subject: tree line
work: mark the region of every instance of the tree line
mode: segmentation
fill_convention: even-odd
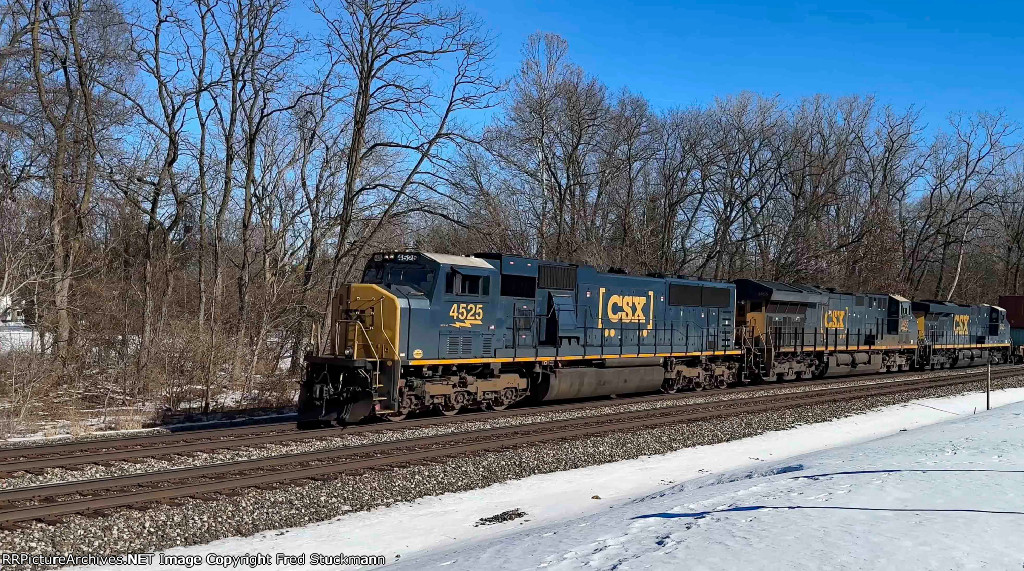
[[[210,409],[278,403],[290,399],[304,352],[316,349],[327,300],[340,284],[356,279],[372,251],[412,248],[453,253],[492,251],[705,279],[760,278],[932,298],[992,302],[999,293],[1019,293],[1024,259],[1024,178],[1016,125],[998,110],[951,116],[948,125],[925,125],[917,109],[893,109],[865,96],[816,96],[794,101],[742,92],[705,104],[658,109],[629,89],[614,91],[572,61],[567,43],[555,34],[535,33],[524,44],[520,69],[510,78],[498,77],[492,66],[494,39],[484,24],[464,9],[425,0],[316,0],[306,7],[280,0],[11,0],[0,7],[0,300],[9,294],[31,308],[43,343],[41,355],[3,355],[5,397],[24,404],[44,398],[66,407],[130,405],[155,401],[169,408]]]

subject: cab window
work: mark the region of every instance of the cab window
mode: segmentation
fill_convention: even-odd
[[[448,294],[460,295],[481,296],[489,295],[489,276],[469,275],[460,273],[455,270],[449,270],[446,277],[446,283],[445,292]]]
[[[429,268],[391,264],[369,264],[364,272],[363,283],[383,284],[387,286],[398,285],[407,286],[425,294],[433,290],[435,271]]]

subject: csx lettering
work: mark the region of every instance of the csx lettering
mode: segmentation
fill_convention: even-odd
[[[648,329],[653,329],[654,291],[648,291],[647,296],[625,295],[620,294],[606,295],[606,288],[599,288],[598,313],[597,328],[603,328],[605,319],[609,320],[614,323],[646,323]]]
[[[824,320],[826,329],[843,329],[846,310],[831,310],[826,312]]]
[[[641,296],[633,296],[613,295],[608,298],[607,307],[607,318],[613,322],[632,323],[642,323],[647,321],[644,312],[644,307],[648,299]]]
[[[954,315],[953,333],[959,335],[969,335],[969,329],[970,315]]]

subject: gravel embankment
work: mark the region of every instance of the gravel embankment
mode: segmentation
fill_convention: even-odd
[[[728,441],[803,424],[827,421],[872,409],[927,397],[949,396],[965,391],[963,386],[921,390],[914,393],[876,397],[682,424],[487,453],[472,457],[458,457],[432,463],[346,475],[330,481],[315,482],[274,490],[249,490],[236,497],[212,501],[184,500],[180,507],[165,506],[142,512],[122,509],[100,519],[75,517],[54,526],[37,523],[19,530],[0,531],[0,551],[58,554],[96,552],[108,553],[145,552],[208,542],[219,538],[236,536],[333,519],[344,513],[370,509],[426,496],[477,488],[510,479],[669,452],[683,448]],[[1024,387],[1024,375],[992,382],[994,388]]]
[[[503,417],[484,421],[474,421],[468,414],[464,421],[411,429],[393,429],[317,438],[238,448],[217,450],[126,462],[115,462],[105,465],[80,465],[73,469],[57,468],[47,469],[38,474],[22,473],[12,477],[0,480],[0,490],[72,481],[112,477],[181,468],[257,459],[288,454],[296,454],[431,436],[462,433],[491,428],[521,426],[554,420],[584,418],[623,412],[654,410],[685,405],[728,401],[742,397],[755,397],[794,393],[825,388],[844,387],[921,378],[928,376],[915,373],[877,379],[843,380],[811,388],[800,383],[791,383],[774,386],[769,385],[760,390],[738,393],[727,391],[696,393],[686,398],[671,400],[651,400],[622,404],[611,402],[595,402],[594,406],[580,409],[507,415]],[[965,369],[951,374],[970,374],[978,371]]]

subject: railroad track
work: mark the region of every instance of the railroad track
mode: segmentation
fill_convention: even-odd
[[[6,478],[20,472],[39,474],[54,468],[72,468],[89,465],[108,465],[114,462],[130,462],[179,455],[308,440],[381,431],[402,431],[444,424],[492,420],[496,418],[625,405],[640,402],[672,401],[689,399],[699,394],[710,395],[724,394],[730,400],[749,398],[743,395],[768,389],[790,387],[799,392],[819,390],[815,387],[833,385],[841,380],[793,381],[786,384],[763,384],[708,391],[634,396],[601,401],[588,400],[582,402],[560,403],[516,408],[503,411],[482,411],[452,417],[446,416],[412,419],[397,423],[380,423],[300,431],[291,426],[284,426],[278,423],[252,426],[223,428],[178,433],[66,443],[51,445],[0,449],[0,478]],[[877,381],[881,384],[901,382],[890,375],[875,375],[853,378],[856,383]],[[973,374],[961,370],[957,376]],[[992,369],[997,372],[1006,368]]]
[[[927,378],[687,404],[650,410],[621,412],[598,416],[544,421],[511,427],[502,427],[311,452],[288,454],[265,458],[107,478],[43,485],[0,492],[0,526],[15,527],[25,522],[36,520],[53,523],[74,514],[101,515],[108,510],[127,507],[143,508],[163,503],[173,503],[184,498],[214,499],[239,493],[246,488],[269,488],[318,479],[329,479],[339,474],[562,440],[736,415],[770,411],[837,401],[880,396],[977,382],[985,378],[985,372],[980,372],[939,379]],[[993,380],[1020,375],[1021,367],[993,369]]]
[[[796,392],[808,392],[822,390],[815,387],[834,385],[838,379],[798,381],[783,384],[761,384],[708,391],[634,396],[601,401],[588,400],[580,402],[560,403],[516,408],[503,411],[482,411],[450,417],[446,416],[411,419],[397,423],[380,423],[299,431],[292,426],[284,426],[278,423],[252,426],[223,428],[147,436],[0,449],[0,478],[6,478],[20,472],[38,474],[53,468],[72,468],[89,465],[109,465],[114,462],[130,462],[178,455],[317,439],[382,431],[402,431],[445,424],[492,420],[496,418],[626,405],[633,403],[684,400],[699,395],[725,395],[721,402],[751,398],[743,395],[768,389],[790,387]],[[861,387],[903,382],[888,375],[873,375],[853,378]],[[1006,370],[1024,370],[1013,365],[993,368],[994,375]],[[961,370],[954,378],[980,374]],[[934,375],[919,380],[934,382]]]

